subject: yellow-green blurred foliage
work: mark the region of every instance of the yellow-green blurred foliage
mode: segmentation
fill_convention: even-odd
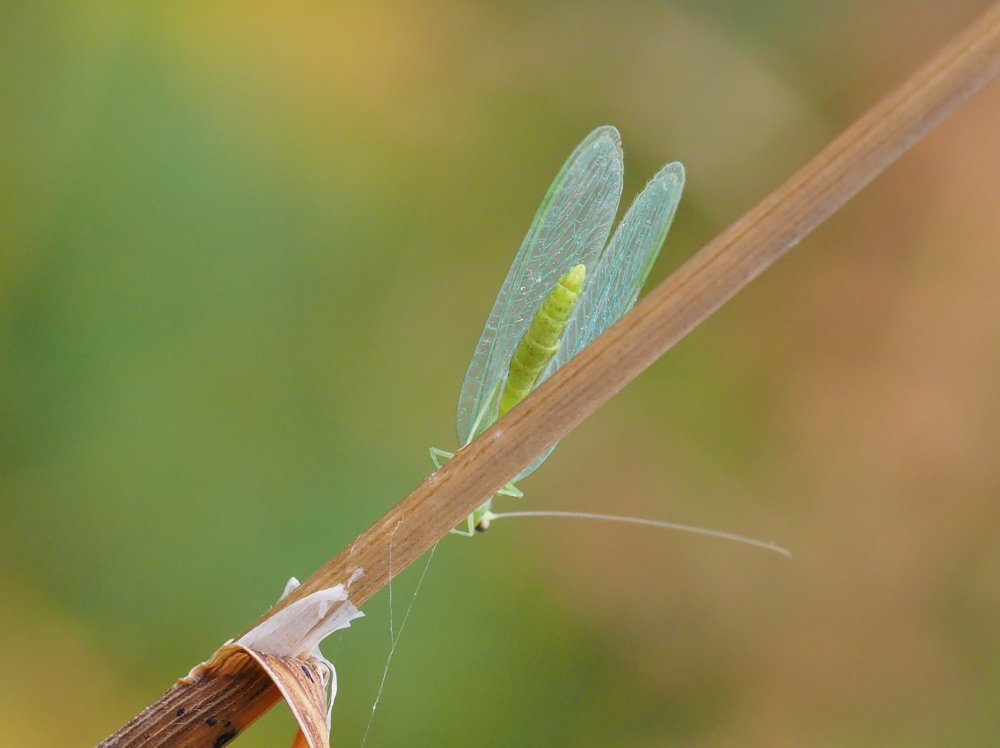
[[[493,296],[549,182],[572,147],[597,124],[617,124],[626,148],[626,202],[663,161],[683,160],[690,185],[654,281],[748,208],[988,5],[985,1],[684,2],[4,3],[0,20],[0,154],[0,744],[44,746],[88,745],[100,740],[268,607],[290,575],[307,576],[429,473],[427,446],[454,447],[453,414],[461,377]],[[442,542],[401,641],[368,742],[369,746],[707,746],[988,745],[1000,736],[1000,459],[1000,90],[994,85],[959,112],[805,242],[582,426],[523,487],[527,507],[607,511],[686,522],[774,539],[794,549],[795,561],[712,540],[627,527],[542,519],[503,522],[483,538]],[[333,714],[336,745],[359,745],[390,643],[384,592],[328,652],[336,656],[342,689]],[[242,738],[240,745],[286,745],[291,727],[282,707]],[[410,569],[393,589],[397,626],[418,572]]]

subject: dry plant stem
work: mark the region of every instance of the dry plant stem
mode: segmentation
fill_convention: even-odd
[[[696,254],[620,320],[520,404],[446,464],[261,619],[305,594],[345,582],[358,567],[365,571],[350,587],[350,599],[359,606],[551,445],[555,443],[838,208],[946,116],[1000,72],[1000,7],[997,3],[900,88],[878,104],[763,201]],[[233,705],[224,715],[233,725],[250,723],[234,695],[242,686],[236,678],[207,684],[179,684],[105,742],[106,746],[141,745],[193,745],[190,721],[205,718],[207,702]],[[264,701],[279,698],[274,687],[247,700],[246,711],[259,715]],[[191,718],[176,717],[178,708]],[[388,563],[391,543],[392,569]]]

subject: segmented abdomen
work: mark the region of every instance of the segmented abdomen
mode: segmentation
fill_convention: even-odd
[[[533,388],[538,378],[558,349],[561,337],[577,303],[584,283],[586,271],[585,265],[579,264],[569,270],[549,292],[518,345],[512,357],[505,386],[500,400],[498,416],[502,416],[525,397]]]

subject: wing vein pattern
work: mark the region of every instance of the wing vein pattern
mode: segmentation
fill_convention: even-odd
[[[505,378],[510,356],[545,296],[570,266],[580,263],[592,268],[606,241],[618,208],[622,187],[623,160],[619,133],[614,127],[601,127],[590,134],[571,154],[548,191],[510,268],[487,320],[464,380],[458,404],[456,422],[459,445],[464,446],[496,420],[497,394]]]

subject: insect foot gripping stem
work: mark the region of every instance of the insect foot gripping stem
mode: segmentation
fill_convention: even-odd
[[[436,469],[440,469],[444,463],[454,457],[454,453],[439,449],[435,447],[430,447],[429,451],[432,461]]]
[[[586,265],[577,263],[556,284],[545,298],[519,343],[511,359],[508,375],[499,406],[499,416],[503,415],[524,398],[534,387],[539,377],[559,348],[560,339],[579,299],[586,276]]]

